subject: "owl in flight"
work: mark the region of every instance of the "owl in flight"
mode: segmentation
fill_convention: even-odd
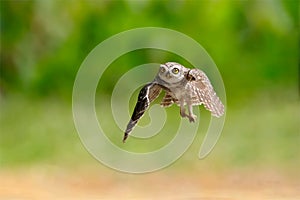
[[[195,122],[197,116],[193,114],[193,110],[192,106],[203,104],[206,109],[210,111],[213,116],[218,117],[222,116],[224,113],[224,106],[214,90],[208,78],[204,72],[198,69],[189,69],[175,62],[168,62],[161,65],[158,73],[152,82],[145,85],[141,90],[138,96],[138,99],[131,118],[124,134],[123,142],[125,142],[129,134],[143,115],[150,105],[150,103],[157,98],[162,90],[165,90],[165,95],[160,105],[163,107],[168,107],[175,103],[180,107],[180,113],[181,117],[187,117],[190,122]],[[186,111],[185,107],[187,105],[188,113]]]

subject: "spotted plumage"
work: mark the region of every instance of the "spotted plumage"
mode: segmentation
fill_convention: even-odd
[[[145,85],[141,90],[139,94],[138,99],[131,118],[128,124],[124,135],[123,142],[125,142],[129,134],[143,115],[150,105],[151,102],[157,98],[162,90],[165,90],[165,95],[160,105],[163,107],[167,107],[176,104],[180,106],[180,113],[181,117],[187,117],[191,123],[196,120],[197,116],[193,114],[192,106],[203,104],[206,109],[210,111],[213,116],[218,117],[222,116],[224,113],[224,106],[214,90],[208,78],[204,72],[199,69],[189,69],[175,62],[168,62],[161,65],[158,73],[152,82]],[[188,108],[188,113],[186,113],[185,106]]]

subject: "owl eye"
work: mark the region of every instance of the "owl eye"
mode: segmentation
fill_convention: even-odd
[[[164,73],[166,71],[164,67],[161,67],[160,70],[161,73]]]
[[[177,74],[179,73],[179,69],[177,68],[173,68],[172,71],[172,73]]]

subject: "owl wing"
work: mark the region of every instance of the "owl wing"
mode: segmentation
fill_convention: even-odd
[[[224,106],[214,90],[208,78],[204,72],[198,69],[190,69],[187,75],[187,78],[191,83],[193,93],[192,96],[192,103],[195,105],[204,104],[204,107],[211,112],[213,116],[219,117],[223,115],[224,113]]]
[[[144,114],[150,105],[150,103],[158,97],[163,87],[158,84],[153,82],[147,84],[141,89],[139,93],[137,102],[135,107],[131,118],[127,126],[125,133],[124,132],[123,142],[125,142],[129,134],[136,125],[138,121]]]
[[[179,103],[178,99],[174,97],[170,91],[166,91],[166,93],[160,104],[162,107],[168,107],[172,105],[173,103],[177,103],[177,104]]]

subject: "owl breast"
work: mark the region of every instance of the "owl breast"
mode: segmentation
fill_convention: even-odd
[[[170,89],[176,99],[181,100],[185,100],[185,101],[190,99],[191,97],[191,86],[188,82],[184,82],[177,86],[171,87],[170,88]]]

